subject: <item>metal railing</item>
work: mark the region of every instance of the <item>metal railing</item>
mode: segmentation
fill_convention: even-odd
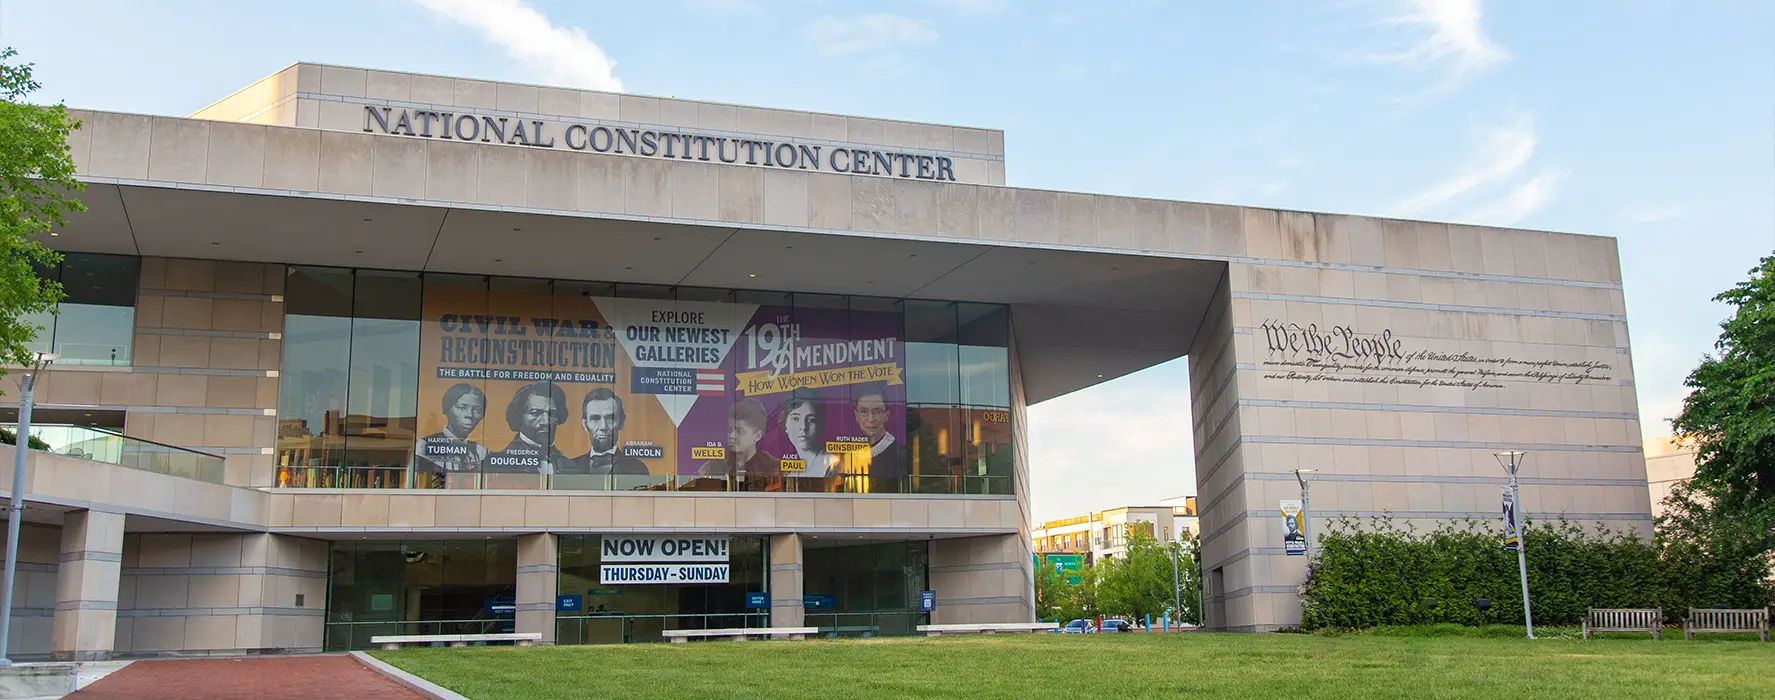
[[[276,486],[293,488],[418,489],[470,490],[475,489],[517,490],[756,492],[813,493],[883,493],[917,495],[1009,495],[1014,493],[1013,477],[993,475],[916,475],[901,477],[812,477],[774,476],[737,480],[724,476],[672,475],[555,475],[467,472],[438,474],[418,471],[402,466],[380,467],[280,465]]]
[[[222,457],[124,435],[107,429],[66,424],[43,424],[32,422],[31,436],[49,445],[49,452],[69,457],[107,463],[128,468],[219,484],[224,482],[225,462]],[[17,424],[4,424],[6,429],[16,434]]]
[[[375,636],[394,635],[494,634],[511,633],[515,628],[514,619],[508,616],[456,620],[388,621],[331,621],[324,623],[324,650],[329,651],[342,651],[361,650],[373,648],[370,639]]]
[[[766,628],[770,626],[770,614],[762,612],[719,614],[629,614],[610,612],[568,616],[558,615],[556,619],[556,644],[594,644],[648,642],[662,642],[662,631],[689,629]]]
[[[805,625],[818,628],[820,635],[828,638],[849,637],[904,636],[914,634],[918,625],[927,623],[929,614],[917,611],[867,612],[816,612],[810,611],[805,613]]]

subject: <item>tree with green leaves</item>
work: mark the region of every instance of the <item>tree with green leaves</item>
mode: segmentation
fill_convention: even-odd
[[[1194,588],[1195,574],[1193,557],[1182,550],[1180,543],[1162,544],[1145,528],[1130,527],[1128,547],[1122,557],[1096,562],[1097,596],[1105,614],[1125,615],[1140,621],[1149,615],[1158,617],[1174,606],[1178,598],[1184,598],[1182,610],[1178,611],[1177,619],[1193,619],[1196,602]],[[1172,592],[1174,581],[1182,587],[1177,593]],[[1176,567],[1174,579],[1173,553]]]
[[[28,103],[26,97],[41,86],[32,78],[32,63],[12,63],[17,51],[7,48],[0,52],[0,364],[29,365],[34,357],[28,346],[43,329],[25,318],[30,314],[53,311],[63,295],[59,283],[39,278],[35,269],[57,265],[61,256],[40,245],[36,237],[64,224],[67,212],[83,211],[85,206],[71,195],[81,189],[66,140],[71,130],[79,127],[62,105],[45,106]]]
[[[1096,567],[1085,565],[1077,573],[1079,583],[1070,583],[1071,572],[1057,570],[1051,566],[1042,566],[1035,572],[1036,580],[1037,613],[1039,618],[1045,620],[1057,620],[1063,625],[1068,621],[1096,614]]]
[[[1721,505],[1733,511],[1764,514],[1775,502],[1775,255],[1763,258],[1747,279],[1713,298],[1736,308],[1734,314],[1721,324],[1722,331],[1715,345],[1716,355],[1707,355],[1684,382],[1690,391],[1672,425],[1681,440],[1698,448],[1695,482],[1699,490],[1718,499]]]
[[[1691,481],[1677,484],[1663,502],[1664,513],[1657,519],[1657,542],[1660,552],[1660,570],[1666,582],[1666,608],[1729,606],[1733,608],[1759,608],[1775,603],[1775,547],[1771,546],[1772,519],[1768,507],[1728,506],[1701,490],[1707,487]]]

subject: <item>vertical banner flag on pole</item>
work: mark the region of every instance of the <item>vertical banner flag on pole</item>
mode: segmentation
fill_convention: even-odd
[[[1303,508],[1303,503],[1299,500],[1281,500],[1279,506],[1285,520],[1284,548],[1287,556],[1304,556],[1307,552],[1307,540],[1302,528],[1301,515]]]
[[[1514,498],[1510,489],[1507,485],[1502,491],[1502,510],[1504,522],[1505,536],[1504,546],[1507,551],[1516,551],[1519,546],[1519,535]]]

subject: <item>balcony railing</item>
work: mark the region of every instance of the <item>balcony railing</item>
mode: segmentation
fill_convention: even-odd
[[[141,439],[100,428],[65,424],[32,424],[30,435],[50,445],[49,451],[59,455],[102,462],[139,470],[219,484],[224,480],[224,459],[219,456]],[[5,424],[4,428],[16,434],[17,424]]]
[[[663,475],[566,475],[512,474],[471,472],[442,474],[420,472],[404,467],[279,466],[276,486],[293,488],[518,490],[631,491],[758,491],[804,493],[885,493],[915,495],[1008,495],[1014,493],[1012,476],[962,474],[916,475],[897,477],[799,477],[788,475],[735,479],[725,476]]]

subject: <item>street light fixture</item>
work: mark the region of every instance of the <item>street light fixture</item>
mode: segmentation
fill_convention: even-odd
[[[1318,469],[1297,469],[1293,471],[1300,485],[1301,492],[1302,510],[1300,518],[1301,531],[1306,540],[1306,555],[1310,563],[1313,550],[1313,544],[1310,527],[1310,475],[1318,473]]]
[[[53,353],[39,352],[34,354],[34,362],[20,373],[20,398],[15,446],[14,470],[12,477],[3,580],[0,584],[0,668],[13,665],[9,655],[9,637],[19,540],[25,500],[25,476],[29,446],[32,403],[35,380],[58,356]]]
[[[1515,532],[1517,540],[1516,549],[1518,557],[1520,582],[1523,601],[1526,638],[1531,640],[1535,639],[1526,569],[1526,540],[1520,528],[1522,504],[1519,490],[1518,471],[1527,453],[1518,449],[1493,453],[1495,457],[1508,474],[1510,505],[1505,514],[1506,518],[1505,526],[1507,534]]]

